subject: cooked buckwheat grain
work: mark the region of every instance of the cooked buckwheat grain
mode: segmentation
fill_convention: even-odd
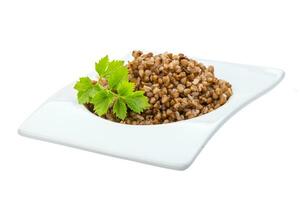
[[[139,115],[129,110],[127,118],[121,121],[114,116],[111,110],[103,117],[109,120],[127,124],[140,125],[144,125],[168,123],[193,118],[205,114],[214,110],[225,104],[232,94],[232,89],[231,84],[223,80],[217,78],[214,74],[214,67],[210,66],[206,67],[205,65],[187,57],[183,54],[178,54],[166,53],[155,55],[152,53],[144,53],[141,51],[133,51],[132,55],[134,59],[128,63],[129,80],[135,83],[137,90],[143,90],[148,98],[151,107]],[[87,107],[92,110],[91,104]]]

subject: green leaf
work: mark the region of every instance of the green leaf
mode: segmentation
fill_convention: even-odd
[[[121,83],[120,83],[117,89],[118,94],[121,96],[127,96],[133,93],[135,86],[135,84],[131,82],[125,81]]]
[[[109,64],[109,58],[107,54],[106,56],[100,59],[98,63],[95,63],[95,68],[98,73],[100,77],[105,77],[106,72]]]
[[[114,97],[112,93],[108,90],[101,90],[93,97],[91,102],[94,106],[94,109],[96,113],[100,116],[101,116],[107,112],[110,106],[113,102],[114,101]]]
[[[92,85],[92,80],[88,77],[83,77],[75,84],[74,88],[79,91],[85,91],[91,88],[93,84]]]
[[[96,93],[102,89],[97,84],[93,84],[91,79],[88,77],[83,77],[75,84],[74,89],[75,89],[79,92],[77,94],[78,102],[81,104],[89,103],[91,99],[92,98],[93,98]]]
[[[77,98],[79,103],[82,104],[88,103],[90,100],[90,98],[89,93],[85,92],[81,92],[81,91],[77,93]]]
[[[110,62],[109,62],[108,66],[104,74],[104,77],[107,79],[119,69],[125,67],[124,65],[124,61],[118,60],[114,60]]]
[[[113,113],[116,114],[117,117],[123,120],[126,118],[127,112],[127,108],[125,102],[121,99],[119,98],[115,101],[113,109]]]
[[[148,98],[144,96],[144,91],[137,91],[132,94],[128,96],[125,97],[126,104],[127,104],[129,108],[135,112],[140,114],[143,110],[149,108],[150,104],[148,102]]]
[[[143,91],[134,91],[135,85],[128,81],[128,68],[124,65],[124,61],[118,60],[109,61],[109,57],[105,56],[95,63],[95,68],[101,79],[105,79],[108,83],[108,85],[103,86],[99,83],[95,84],[91,79],[87,77],[83,77],[75,84],[74,88],[78,91],[77,95],[78,101],[81,104],[90,103],[94,105],[94,109],[95,113],[101,116],[107,113],[109,109],[113,106],[112,112],[120,119],[125,119],[127,115],[127,108],[129,108],[133,111],[137,113],[141,113],[145,109],[149,108],[148,98],[145,96]]]
[[[112,89],[116,89],[120,84],[121,83],[125,81],[128,81],[128,69],[125,67],[122,66],[120,67],[113,72],[108,78],[108,83],[110,88]]]
[[[95,68],[101,78],[106,78],[106,79],[118,70],[119,68],[124,67],[124,61],[120,60],[114,60],[110,62],[109,63],[109,58],[110,57],[106,56],[102,58],[101,58],[98,63],[95,63]]]

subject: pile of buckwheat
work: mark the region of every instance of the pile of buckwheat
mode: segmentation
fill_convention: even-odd
[[[125,120],[121,121],[115,117],[111,110],[103,118],[122,123],[137,125],[144,125],[168,123],[193,118],[205,114],[214,110],[225,104],[232,94],[231,84],[223,80],[216,78],[214,74],[214,66],[207,67],[201,63],[187,57],[183,54],[178,54],[166,53],[155,55],[152,53],[144,53],[141,51],[133,51],[131,55],[135,58],[128,63],[129,77],[129,81],[136,83],[136,90],[144,90],[150,104],[150,108],[139,114],[129,111],[128,116]]]

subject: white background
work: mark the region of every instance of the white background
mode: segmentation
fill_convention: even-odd
[[[300,10],[297,1],[285,0],[219,1],[215,0],[205,1],[132,1],[128,0],[120,1],[66,1],[62,0],[42,1],[0,0],[0,85],[1,89],[0,110],[0,199],[6,200],[15,199],[45,200],[62,199],[128,199],[132,200],[149,199],[231,199],[270,199],[275,200],[279,199],[300,200],[300,130],[299,126],[300,96]],[[209,59],[282,68],[287,73],[280,85],[239,112],[222,127],[200,154],[192,166],[185,171],[175,171],[119,159],[22,137],[17,134],[17,129],[24,119],[30,114],[48,97],[66,84],[91,71],[96,60],[107,53],[114,58],[122,57],[134,49],[140,48],[152,51],[163,51],[182,52],[188,55]]]

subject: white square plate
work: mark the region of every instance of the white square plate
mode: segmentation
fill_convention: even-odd
[[[205,60],[200,60],[205,64],[215,65],[215,72],[217,77],[228,81],[232,84],[233,90],[233,94],[225,105],[210,113],[191,119],[168,124],[154,125],[128,125],[112,122],[98,117],[90,112],[83,106],[77,103],[76,92],[73,88],[73,84],[67,86],[50,98],[21,125],[19,129],[19,133],[24,136],[65,145],[113,156],[141,162],[158,166],[180,170],[188,168],[208,141],[221,126],[227,120],[235,113],[250,102],[268,91],[281,81],[284,76],[284,72],[278,69],[268,68]]]

